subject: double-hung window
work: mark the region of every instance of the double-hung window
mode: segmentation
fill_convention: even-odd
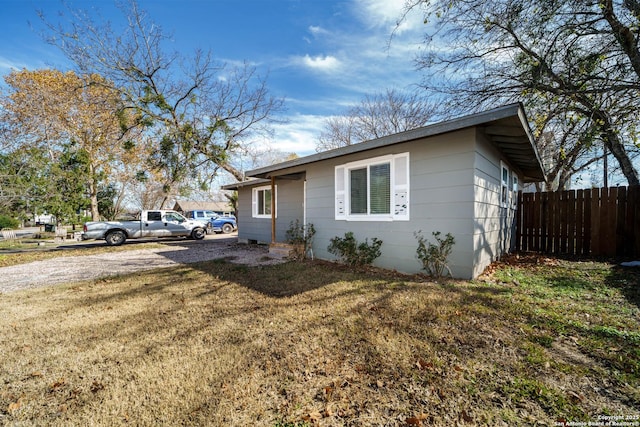
[[[343,220],[409,220],[409,153],[383,156],[371,159],[339,165],[335,169],[335,218]]]
[[[262,187],[257,187],[252,190],[252,216],[255,218],[271,218],[272,210],[272,193],[271,186],[264,186]],[[277,204],[277,185],[276,188],[276,196],[275,201]]]
[[[507,166],[501,161],[501,186],[500,203],[501,207],[509,207],[509,197],[511,192],[509,186],[509,170]]]
[[[501,174],[501,183],[500,206],[505,208],[508,207],[515,209],[517,204],[517,199],[519,188],[519,181],[518,176],[514,170],[510,170],[504,162],[501,162],[500,172]]]
[[[512,207],[515,209],[517,206],[518,195],[519,187],[519,183],[517,174],[513,171],[512,172]]]

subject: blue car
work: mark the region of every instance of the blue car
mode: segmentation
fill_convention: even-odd
[[[236,230],[237,230],[237,223],[235,217],[231,216],[216,216],[209,219],[207,226],[207,231],[210,232],[228,234]]]

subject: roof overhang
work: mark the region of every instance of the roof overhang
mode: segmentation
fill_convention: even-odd
[[[523,173],[522,182],[539,182],[546,178],[522,104],[516,103],[483,112],[473,114],[408,131],[336,149],[323,152],[248,171],[247,176],[265,179],[279,175],[283,170],[374,149],[407,142],[461,130],[466,128],[477,127],[502,151],[509,162]],[[248,185],[244,182],[233,185]],[[222,189],[237,189],[226,186]]]
[[[226,190],[237,190],[241,188],[259,185],[271,183],[269,179],[253,178],[248,179],[248,180],[226,185],[221,186],[221,189]]]

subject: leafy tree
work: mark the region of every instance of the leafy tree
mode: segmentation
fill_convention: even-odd
[[[78,183],[85,187],[81,194],[88,194],[92,218],[99,219],[98,191],[103,182],[112,174],[115,166],[123,164],[127,144],[133,143],[122,138],[132,134],[124,134],[121,126],[127,117],[122,112],[120,93],[109,88],[110,83],[96,74],[78,76],[71,71],[65,73],[55,70],[22,70],[12,72],[4,78],[8,86],[7,94],[0,102],[3,113],[3,120],[8,126],[13,148],[28,147],[41,150],[47,154],[51,162],[56,163],[65,151],[78,150],[74,155],[81,156],[87,163],[88,172],[73,179],[83,179]],[[134,163],[130,149],[127,153],[127,161]]]
[[[428,121],[432,120],[436,110],[435,105],[421,98],[416,94],[403,93],[393,89],[389,89],[385,92],[365,97],[358,105],[351,108],[343,115],[327,119],[324,125],[325,129],[319,137],[316,150],[321,151],[332,149],[381,137],[424,126]]]
[[[227,200],[231,206],[234,214],[237,219],[238,215],[238,204],[239,200],[237,191],[233,191],[229,193],[224,193],[224,195]]]
[[[48,157],[41,150],[31,147],[24,147],[0,155],[0,202],[0,212],[13,215],[20,214],[26,219],[28,213],[40,212],[44,210],[45,200],[49,192],[50,183],[46,175],[50,164]]]
[[[11,216],[0,214],[0,229],[6,228],[13,229],[18,228],[21,222]]]
[[[50,191],[44,205],[45,210],[56,217],[58,222],[69,223],[77,223],[82,216],[82,212],[90,206],[90,201],[84,184],[91,173],[91,168],[88,151],[75,147],[74,144],[67,144],[64,148],[57,162],[51,164],[46,177],[50,183]]]
[[[113,220],[117,217],[118,213],[116,206],[116,200],[118,195],[118,191],[113,185],[109,184],[100,188],[97,195],[98,197],[98,201],[99,209],[102,215],[108,220]]]
[[[424,85],[428,90],[447,95],[453,109],[474,104],[479,109],[494,104],[522,100],[530,113],[538,141],[543,144],[551,134],[558,140],[554,148],[553,168],[559,181],[566,181],[568,176],[592,164],[604,147],[613,155],[630,185],[640,183],[632,161],[638,141],[637,136],[638,97],[640,86],[638,38],[640,25],[637,2],[629,0],[569,0],[500,0],[489,2],[478,0],[455,0],[445,3],[428,0],[412,0],[408,9],[423,7],[428,26],[425,52],[417,64],[425,73]]]
[[[188,59],[166,49],[165,44],[170,38],[131,0],[121,8],[128,22],[128,27],[115,29],[108,23],[95,23],[87,13],[69,9],[70,20],[55,25],[42,17],[50,32],[49,41],[58,46],[76,65],[82,74],[98,73],[108,78],[104,83],[111,89],[119,91],[125,102],[124,111],[132,112],[136,118],[135,125],[145,127],[151,152],[150,168],[161,172],[164,194],[163,204],[175,193],[177,185],[184,180],[198,178],[198,171],[203,165],[214,164],[213,174],[221,168],[241,181],[243,172],[232,165],[231,158],[247,140],[265,132],[275,113],[281,109],[283,101],[270,95],[267,89],[265,79],[258,76],[255,69],[246,63],[236,68],[214,61],[211,54],[198,51]]]

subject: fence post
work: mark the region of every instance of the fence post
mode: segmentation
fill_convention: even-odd
[[[602,203],[601,206],[604,212],[606,210],[606,221],[601,216],[601,233],[604,233],[601,239],[601,247],[604,242],[603,252],[605,256],[615,256],[616,252],[616,221],[617,219],[616,206],[618,191],[617,187],[612,187],[607,190],[606,204]]]
[[[546,253],[550,252],[550,240],[548,235],[550,228],[550,222],[551,214],[550,216],[549,195],[548,191],[541,194],[541,211],[540,209],[541,217],[541,243],[540,250]]]
[[[567,248],[568,254],[572,256],[575,255],[576,233],[576,224],[577,220],[576,215],[576,190],[568,190],[567,207],[567,221],[566,238],[568,242]]]
[[[622,256],[626,255],[625,246],[625,242],[627,239],[625,235],[625,231],[627,206],[627,187],[619,187],[618,190],[616,207],[617,213],[616,218],[615,233],[616,239],[615,252],[616,256]]]
[[[633,237],[633,243],[631,243],[634,257],[640,257],[640,213],[638,212],[640,209],[640,186],[629,187],[628,201],[630,214],[628,220],[631,224],[629,231],[629,238]]]
[[[575,210],[575,240],[575,255],[584,255],[584,236],[585,232],[584,221],[584,190],[581,189],[576,191]]]
[[[600,206],[600,189],[595,188],[591,190],[591,253],[596,256],[601,254],[600,241],[600,213],[601,215]]]

